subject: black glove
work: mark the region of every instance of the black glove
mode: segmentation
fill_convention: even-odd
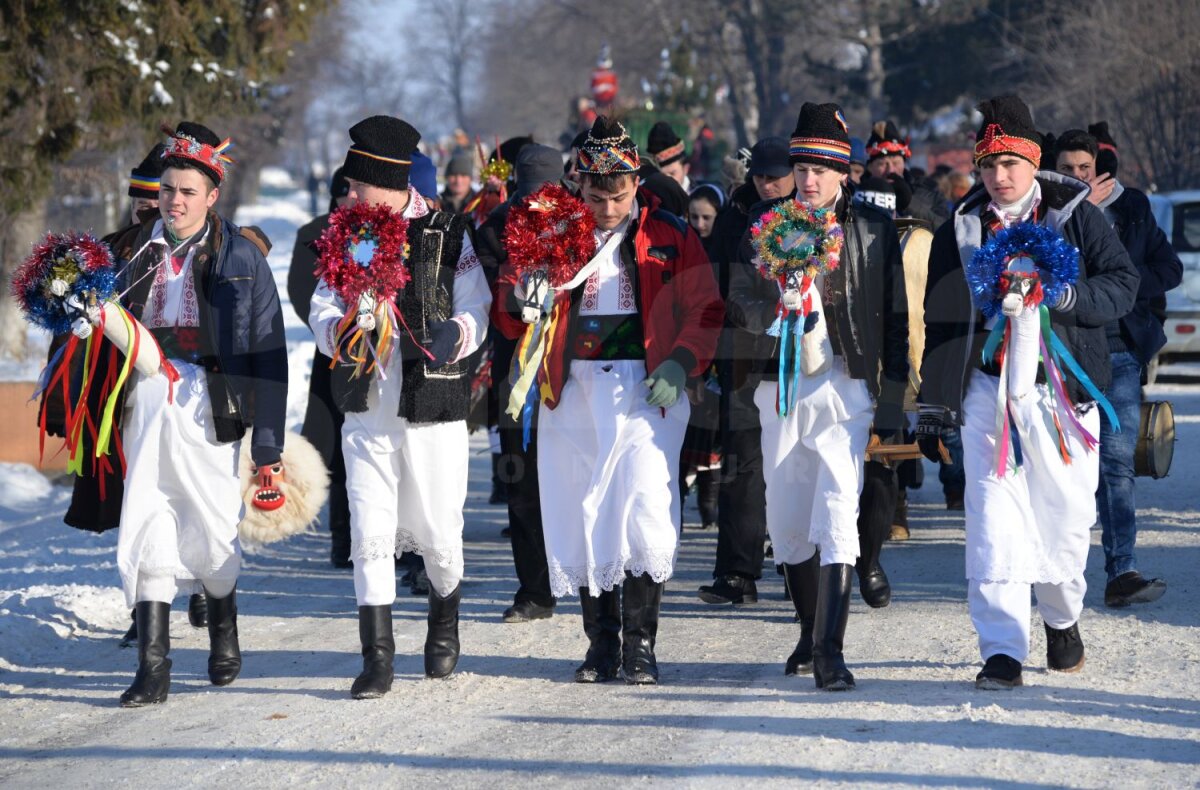
[[[457,322],[451,320],[447,320],[432,325],[430,329],[431,338],[428,346],[428,350],[433,358],[429,363],[430,367],[435,369],[443,366],[448,363],[457,355],[459,344],[462,338],[461,328]]]
[[[885,441],[895,436],[904,427],[905,421],[902,403],[881,399],[877,405],[874,417],[873,432],[879,437],[881,441]]]
[[[916,441],[923,455],[935,463],[943,462],[941,439],[941,434],[945,424],[945,410],[941,407],[922,406],[916,428]]]

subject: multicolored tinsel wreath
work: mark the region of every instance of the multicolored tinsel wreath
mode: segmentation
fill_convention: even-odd
[[[84,306],[101,305],[113,297],[117,287],[117,275],[111,250],[91,234],[83,233],[54,234],[48,233],[19,267],[10,288],[28,321],[58,336],[71,331],[73,321],[80,316],[79,308],[68,306],[68,300]]]
[[[1042,303],[1048,305],[1057,304],[1067,286],[1075,283],[1079,273],[1079,251],[1051,228],[1031,222],[1023,222],[1002,230],[997,233],[975,252],[966,268],[965,273],[973,304],[989,319],[1000,313],[1006,290],[1002,284],[1002,280],[1012,261],[1019,258],[1029,258],[1037,272],[1043,294]]]
[[[790,273],[800,271],[810,277],[831,272],[838,268],[844,243],[844,234],[833,209],[815,209],[803,202],[794,199],[781,202],[760,217],[751,229],[751,242],[756,253],[755,263],[764,278],[777,281]]]
[[[406,261],[408,254],[408,222],[402,215],[386,206],[359,203],[335,210],[330,216],[329,225],[315,244],[318,254],[316,275],[324,280],[346,305],[357,305],[360,295],[370,292],[380,301],[391,301],[411,280]]]
[[[550,287],[559,287],[570,281],[596,253],[595,218],[585,203],[559,184],[550,183],[513,206],[507,218],[503,240],[509,258],[518,274],[539,270],[545,270]]]

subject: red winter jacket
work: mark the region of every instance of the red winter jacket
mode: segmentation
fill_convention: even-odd
[[[639,304],[643,324],[647,372],[653,372],[666,358],[677,360],[692,378],[700,375],[710,366],[726,311],[698,234],[680,218],[661,209],[659,199],[644,189],[638,191],[639,216],[621,244],[622,260],[636,260]],[[581,286],[573,292],[557,292],[554,308],[566,312],[569,320],[559,321],[545,341],[547,350],[536,380],[544,403],[552,409],[557,405],[569,371],[570,332],[577,319]],[[492,323],[506,338],[519,339],[527,330],[512,292],[518,278],[514,266],[506,261],[501,268],[492,305]]]

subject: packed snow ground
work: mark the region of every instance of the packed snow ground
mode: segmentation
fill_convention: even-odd
[[[554,619],[508,626],[499,619],[515,587],[503,509],[487,505],[489,462],[484,438],[474,437],[467,521],[461,663],[451,679],[430,682],[422,675],[425,601],[402,593],[396,604],[397,678],[392,693],[379,701],[352,701],[347,690],[361,664],[351,574],[328,566],[328,537],[316,531],[250,554],[238,589],[244,672],[233,686],[216,689],[206,679],[207,634],[191,628],[179,600],[172,621],[173,684],[167,704],[135,711],[116,706],[136,667],[136,651],[117,647],[130,615],[116,586],[115,531],[97,537],[62,525],[70,488],[48,483],[28,467],[0,466],[0,787],[140,785],[272,787],[279,786],[553,786],[798,784],[976,787],[1195,786],[1200,778],[1200,492],[1200,385],[1171,383],[1151,389],[1177,405],[1179,441],[1170,478],[1138,481],[1140,567],[1171,585],[1160,602],[1126,610],[1104,609],[1102,555],[1096,530],[1086,576],[1091,586],[1081,627],[1087,650],[1087,667],[1076,676],[1046,673],[1041,621],[1033,614],[1034,643],[1022,690],[986,693],[972,687],[979,659],[964,599],[962,515],[945,512],[933,468],[912,502],[913,539],[886,545],[883,559],[895,590],[891,607],[871,611],[854,595],[845,651],[860,687],[847,695],[818,692],[810,678],[786,678],[782,666],[799,633],[777,574],[765,567],[758,605],[736,609],[707,606],[693,594],[710,575],[716,535],[685,530],[676,575],[667,587],[658,643],[662,679],[659,687],[581,686],[570,681],[586,647],[576,599],[562,602]],[[262,226],[277,244],[270,257],[282,292],[295,228],[307,219],[306,198],[273,182],[259,207],[238,217]],[[312,344],[302,324],[288,312],[292,365],[291,424],[300,421]]]

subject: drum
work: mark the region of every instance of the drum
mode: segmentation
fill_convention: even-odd
[[[1141,405],[1140,422],[1134,459],[1135,475],[1157,479],[1167,476],[1172,462],[1175,439],[1175,427],[1172,404],[1167,401],[1144,401]]]

